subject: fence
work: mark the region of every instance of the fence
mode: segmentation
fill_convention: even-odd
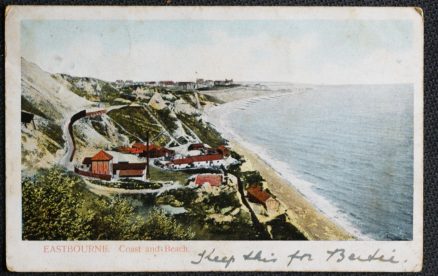
[[[80,170],[76,167],[74,168],[74,172],[83,176],[97,178],[108,181],[111,180],[112,176],[111,175],[97,174],[88,171],[84,171]]]
[[[106,113],[106,110],[104,109],[102,110],[100,110],[92,112],[87,112],[86,115],[88,117],[92,117],[101,115]]]

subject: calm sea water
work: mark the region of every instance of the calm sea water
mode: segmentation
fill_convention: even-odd
[[[220,116],[223,124],[231,129],[233,133],[245,141],[298,189],[303,194],[322,211],[359,237],[380,240],[412,240],[413,202],[413,87],[409,85],[383,85],[381,86],[339,86],[317,87],[312,90],[275,97],[266,97],[225,105],[212,112],[212,116]]]

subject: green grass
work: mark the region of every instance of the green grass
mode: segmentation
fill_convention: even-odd
[[[161,126],[156,125],[156,123],[142,107],[133,107],[129,106],[119,109],[112,110],[106,114],[113,120],[120,125],[129,132],[133,134],[133,135],[126,133],[126,134],[130,139],[132,141],[138,140],[134,135],[146,141],[147,137],[147,133],[149,133],[149,137],[152,138],[159,134],[162,130]],[[163,135],[162,135],[153,142],[162,145],[168,142],[169,138]],[[124,132],[119,127],[119,131],[122,133]]]
[[[83,97],[89,100],[91,99],[91,96],[87,93],[88,92],[84,90],[75,86],[73,83],[70,90],[74,93],[81,97]]]
[[[172,132],[176,130],[177,128],[176,119],[171,117],[170,116],[170,110],[166,108],[165,109],[159,110],[154,110],[152,109],[155,114],[164,125],[167,129],[168,131]]]
[[[107,102],[112,103],[115,99],[119,97],[120,93],[117,89],[113,88],[110,84],[106,83],[105,82],[102,86],[101,91],[101,101],[103,102]]]
[[[154,181],[178,181],[179,183],[184,185],[187,181],[187,179],[191,174],[185,172],[179,171],[174,171],[162,170],[158,168],[152,167],[150,167],[150,172],[151,180]]]
[[[206,143],[212,147],[216,147],[220,145],[223,145],[225,141],[222,137],[219,132],[217,132],[214,128],[207,124],[203,124],[198,117],[181,114],[177,114],[178,118],[186,124],[189,128],[193,130],[198,137],[202,140],[202,142]]]

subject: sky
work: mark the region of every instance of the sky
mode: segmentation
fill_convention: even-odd
[[[30,20],[21,22],[21,56],[51,73],[64,73],[76,76],[93,77],[109,81],[120,79],[139,81],[173,80],[178,81],[192,81],[197,78],[212,79],[232,78],[236,81],[273,81],[320,84],[376,83],[408,83],[419,77],[415,73],[416,59],[413,50],[413,27],[409,20],[377,20],[373,21],[353,20],[232,20],[225,21],[211,20],[126,20],[122,21],[112,20],[87,21],[83,20]]]

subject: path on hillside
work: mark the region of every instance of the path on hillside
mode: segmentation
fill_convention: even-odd
[[[74,148],[74,144],[72,136],[70,134],[68,125],[69,126],[71,119],[71,117],[67,117],[69,118],[65,120],[62,130],[63,132],[63,136],[66,142],[66,151],[63,157],[60,159],[59,164],[69,170],[74,170],[72,162],[70,162],[70,156],[72,155]]]
[[[98,107],[88,109],[84,109],[71,115],[67,116],[64,120],[63,126],[62,128],[64,140],[66,141],[66,150],[63,156],[59,161],[59,164],[69,170],[73,170],[74,168],[72,161],[75,150],[75,144],[73,135],[73,124],[80,119],[84,117],[90,116],[92,117],[97,116],[101,116],[110,110],[117,109],[125,106],[114,106],[107,109],[105,109]],[[78,117],[78,115],[83,112],[85,116]]]
[[[155,194],[159,195],[166,191],[177,189],[188,188],[178,183],[167,184],[169,183],[162,183],[163,187],[156,189],[134,189],[114,188],[92,183],[85,177],[82,178],[86,184],[88,189],[92,192],[96,194],[101,195],[108,196],[116,194]]]

